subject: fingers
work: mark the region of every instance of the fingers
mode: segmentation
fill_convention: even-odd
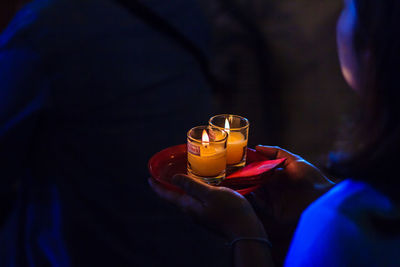
[[[270,159],[287,158],[291,160],[295,160],[300,159],[300,157],[288,151],[277,146],[268,146],[258,145],[255,150],[259,152]]]
[[[186,193],[187,194],[203,202],[205,202],[207,197],[209,193],[212,189],[212,187],[207,184],[193,178],[186,175],[180,174],[173,176],[172,183],[175,185],[183,189]]]
[[[153,178],[149,178],[148,180],[149,184],[151,187],[159,197],[170,202],[181,209],[185,212],[191,213],[196,215],[200,213],[202,209],[201,203],[199,202],[195,199],[188,195],[183,195],[170,190],[166,189],[160,184],[156,182]]]
[[[263,216],[267,216],[267,215],[272,213],[271,211],[273,206],[269,196],[265,188],[261,188],[251,193],[248,197],[248,199],[251,204],[256,212],[260,217],[261,213]]]
[[[151,187],[157,194],[160,197],[175,204],[178,204],[181,195],[173,191],[165,189],[162,185],[156,182],[153,178],[149,178],[148,180],[149,184]]]

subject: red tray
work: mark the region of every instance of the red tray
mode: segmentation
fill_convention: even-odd
[[[165,149],[152,156],[148,163],[148,167],[151,175],[155,179],[166,188],[177,192],[184,193],[181,189],[175,186],[170,183],[171,179],[175,174],[182,173],[187,174],[187,147],[185,143],[180,145],[174,146]],[[226,186],[231,188],[241,194],[246,195],[252,192],[261,186],[262,182],[261,175],[251,177],[251,181],[258,181],[255,183],[249,183],[247,182],[242,184],[237,182],[229,182],[227,178],[220,186]],[[257,162],[269,160],[254,149],[247,148],[247,154],[246,165]],[[283,163],[284,159],[279,161],[276,167]],[[223,184],[226,180],[226,185]],[[249,182],[249,179],[245,180]]]

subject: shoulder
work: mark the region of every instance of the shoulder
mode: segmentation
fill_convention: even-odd
[[[309,266],[324,265],[329,262],[334,266],[337,265],[365,264],[367,266],[375,266],[380,253],[385,250],[388,254],[389,260],[398,257],[400,250],[395,253],[389,249],[394,243],[400,244],[400,238],[389,241],[375,232],[369,220],[371,214],[378,213],[382,214],[389,213],[394,208],[388,198],[380,194],[367,184],[350,180],[345,180],[312,204],[302,215],[300,222],[296,230],[287,259],[287,263],[294,266],[307,263]]]
[[[389,214],[394,211],[395,207],[388,197],[385,196],[366,183],[349,179],[338,184],[309,207],[303,214],[304,217],[310,216],[322,210],[329,210],[338,215],[345,217],[358,224],[366,220],[368,216],[375,214]]]

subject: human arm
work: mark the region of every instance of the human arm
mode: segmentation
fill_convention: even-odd
[[[283,166],[275,170],[272,174],[268,172],[263,189],[252,195],[256,197],[257,204],[262,205],[262,210],[270,212],[273,217],[278,219],[283,222],[292,220],[299,217],[306,207],[322,195],[331,189],[335,184],[332,180],[328,179],[319,169],[312,164],[308,162],[303,158],[279,147],[265,146],[257,146],[256,150],[271,160],[283,158],[286,158]]]
[[[273,253],[275,261],[282,265],[295,230],[301,215],[306,208],[313,202],[332,188],[336,184],[329,179],[317,168],[303,158],[279,147],[267,146],[257,146],[256,150],[268,158],[273,159],[286,158],[285,165],[266,176],[264,186],[259,190],[253,193],[249,198],[252,204],[269,235],[271,240],[274,244]]]
[[[251,241],[242,241],[234,248],[235,264],[249,264],[248,260],[253,260],[256,265],[265,262],[266,266],[272,265],[272,255],[275,264],[282,265],[289,245],[301,214],[307,206],[331,188],[334,184],[321,173],[317,168],[300,157],[277,147],[257,147],[258,151],[269,158],[286,158],[285,165],[265,178],[266,183],[262,189],[254,193],[250,198],[268,235],[273,244],[272,250],[262,252],[256,249],[262,244]],[[231,205],[243,207],[243,203],[248,207],[249,203],[246,199],[229,189],[210,186],[200,183],[202,189],[206,192],[215,192],[217,193],[197,196],[205,202],[200,202],[201,209],[196,212],[192,211],[199,202],[193,202],[193,198],[186,195],[177,195],[173,192],[165,190],[153,181],[152,186],[160,196],[174,203],[186,211],[205,221],[205,225],[217,227],[216,232],[222,233],[230,240],[235,238],[229,226],[237,225],[241,229],[258,229],[253,227],[243,226],[247,224],[240,221],[244,218],[256,218],[253,208],[247,210],[251,210],[250,217],[236,208],[225,209]],[[199,182],[187,177],[183,181],[173,179],[187,194],[192,195],[192,190],[185,185],[184,181],[190,181]],[[215,198],[219,200],[214,200],[215,204],[211,205],[202,205]],[[265,231],[254,234],[266,236]],[[212,210],[214,215],[220,215],[220,217],[207,214]],[[253,222],[261,223],[259,219],[254,219]],[[238,198],[245,202],[237,202]],[[239,215],[236,217],[229,217],[235,214]],[[267,253],[266,257],[261,257]]]
[[[318,200],[304,212],[298,225],[285,260],[285,266],[379,266],[379,262],[382,263],[382,259],[370,249],[378,244],[371,236],[372,229],[366,232],[361,229],[362,222],[353,219],[351,214],[347,214],[335,206],[345,192],[341,191],[324,196],[322,201]],[[353,201],[353,205],[357,208],[357,204]],[[366,235],[365,233],[371,233]]]
[[[236,192],[228,188],[211,186],[185,175],[178,175],[173,178],[172,183],[184,190],[187,194],[181,194],[167,190],[157,183],[154,179],[150,178],[149,182],[154,191],[162,198],[172,203],[187,213],[191,214],[193,218],[214,232],[222,236],[229,242],[241,237],[252,238],[268,238],[262,225],[248,201],[242,196]],[[235,267],[244,266],[248,267],[255,266],[273,266],[273,264],[268,244],[252,240],[242,240],[235,243],[233,247],[233,260]]]

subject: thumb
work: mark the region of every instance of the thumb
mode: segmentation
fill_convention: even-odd
[[[172,179],[172,184],[173,184],[179,187],[184,190],[187,194],[201,201],[205,200],[205,199],[210,191],[213,190],[211,186],[187,175],[180,174],[176,174]]]
[[[288,151],[277,146],[267,146],[260,145],[256,146],[256,151],[262,154],[267,157],[267,158],[272,159],[286,158],[292,161],[292,160],[296,160],[300,159],[300,157]]]

